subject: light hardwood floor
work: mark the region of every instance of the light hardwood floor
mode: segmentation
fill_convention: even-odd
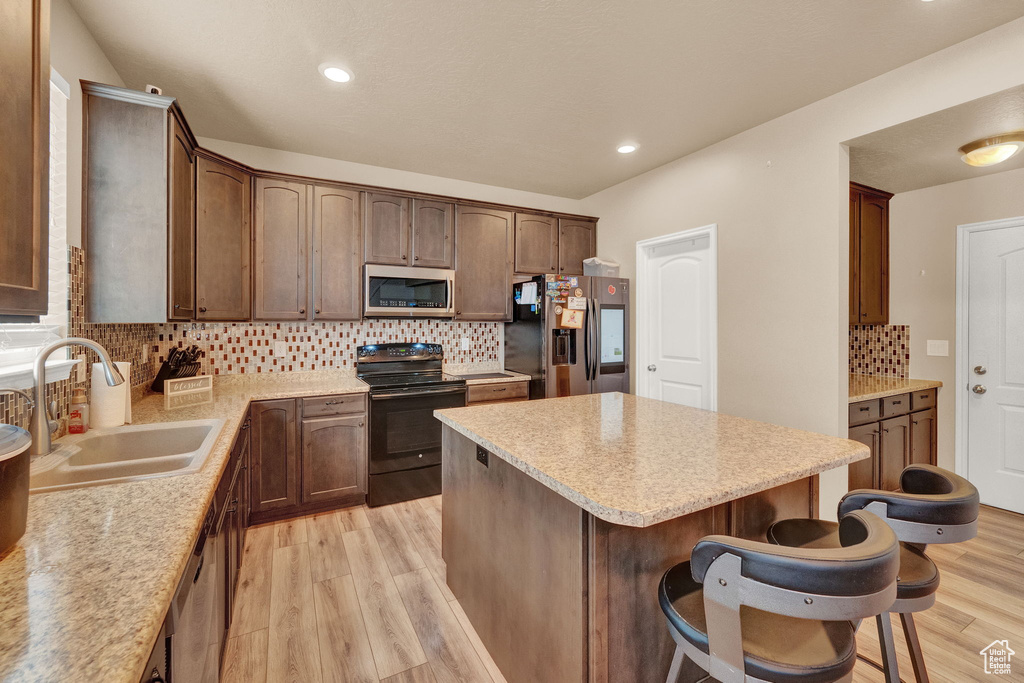
[[[440,496],[378,508],[359,507],[249,528],[232,628],[226,649],[222,679],[225,683],[432,683],[436,682],[499,683],[504,680],[444,582],[444,564],[440,557],[441,503]],[[1012,675],[1001,681],[1024,681],[1024,532],[1024,517],[983,507],[978,538],[955,546],[932,546],[928,552],[940,566],[942,581],[935,608],[916,616],[931,680],[937,682],[985,681],[979,651],[994,640],[1008,639],[1023,654]],[[874,623],[865,622],[858,637],[861,651],[876,662],[880,658]],[[894,621],[902,679],[912,681],[913,675],[898,621]],[[881,682],[883,675],[859,661],[854,683]]]

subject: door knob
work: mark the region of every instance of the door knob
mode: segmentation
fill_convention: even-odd
[[[972,391],[976,394],[980,395],[986,393],[987,390],[985,386],[978,384],[972,387]]]
[[[657,368],[655,364],[651,364],[647,366],[647,370],[651,372],[657,371],[656,370]]]
[[[980,375],[985,375],[987,372],[987,368],[981,365],[977,366],[975,366],[974,371],[975,374]]]

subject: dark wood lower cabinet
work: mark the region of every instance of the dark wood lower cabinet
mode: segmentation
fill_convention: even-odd
[[[261,523],[364,502],[367,489],[367,447],[366,398],[361,393],[335,396],[253,402],[250,410],[252,425],[251,487],[249,501],[250,523]]]
[[[334,501],[340,503],[348,501],[361,502],[358,498],[364,496],[367,489],[366,418],[362,415],[302,419],[302,491],[301,500],[303,504]]]
[[[849,465],[849,490],[871,488],[894,491],[900,487],[900,476],[904,468],[912,464],[937,464],[937,436],[936,389],[930,389],[910,394],[904,394],[850,404],[851,423],[858,422],[849,428],[848,438],[866,444],[871,450],[870,458]]]
[[[869,458],[850,464],[848,470],[848,482],[849,490],[877,488],[878,474],[880,426],[877,422],[849,428],[849,439],[863,443],[870,448],[871,454]]]

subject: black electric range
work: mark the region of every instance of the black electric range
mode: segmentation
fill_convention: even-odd
[[[376,506],[438,494],[441,490],[441,423],[432,415],[435,409],[466,406],[466,381],[462,378],[445,374],[442,369],[443,351],[441,345],[421,343],[397,344],[360,345],[357,349],[357,377],[370,385],[369,426],[369,475],[367,505]]]

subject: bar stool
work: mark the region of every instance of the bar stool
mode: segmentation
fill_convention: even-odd
[[[890,613],[899,613],[916,679],[920,683],[929,681],[913,613],[926,610],[934,604],[940,575],[935,564],[925,553],[927,544],[960,542],[976,537],[979,508],[979,492],[969,481],[949,471],[929,465],[911,465],[901,472],[899,491],[855,490],[845,495],[839,505],[839,516],[861,509],[872,512],[886,521],[900,541],[900,567],[895,602],[876,617],[883,661],[882,667],[887,683],[898,683],[899,677]],[[839,547],[838,523],[808,519],[789,519],[772,524],[767,533],[769,542],[788,547],[823,549]]]
[[[675,683],[687,658],[721,683],[827,683],[851,681],[856,657],[855,631],[850,621],[871,616],[889,607],[895,598],[900,549],[895,535],[883,520],[866,511],[855,511],[843,517],[838,529],[840,547],[824,549],[791,548],[723,536],[707,536],[694,545],[690,561],[675,565],[664,574],[659,587],[659,600],[676,646],[667,682]]]

